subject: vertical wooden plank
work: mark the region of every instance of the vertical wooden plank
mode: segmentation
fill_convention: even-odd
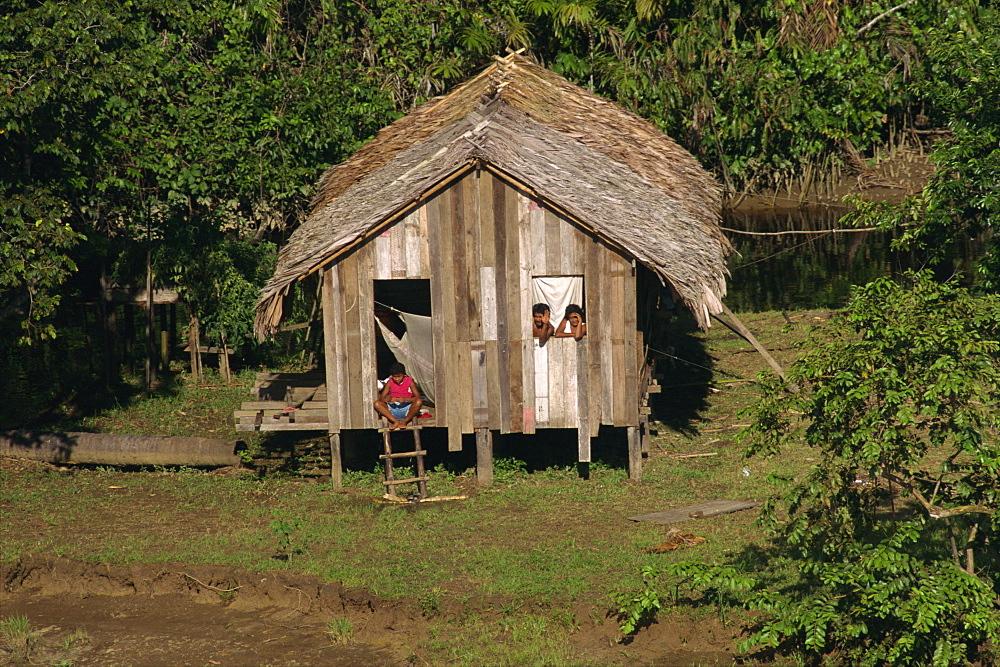
[[[427,204],[419,208],[417,212],[418,233],[419,241],[419,248],[420,276],[426,278],[431,278],[434,272],[431,267],[430,256],[428,220],[428,215]],[[435,270],[439,265],[434,264]]]
[[[373,407],[377,394],[377,370],[375,349],[374,288],[372,277],[374,266],[374,254],[370,243],[358,249],[359,298],[358,303],[360,326],[361,362],[361,406],[366,428],[375,429],[379,427],[378,416]]]
[[[544,346],[540,346],[537,339],[533,339],[535,403],[536,409],[535,416],[537,427],[547,427],[550,421],[549,412],[549,352],[556,347],[556,340],[552,339]]]
[[[601,410],[601,423],[613,424],[611,347],[608,303],[610,294],[604,273],[606,248],[596,239],[591,242],[588,252],[589,289],[585,283],[585,288],[590,304],[590,311],[586,313],[588,326],[588,338],[590,338],[591,368],[590,378],[591,386],[599,390],[602,397]]]
[[[361,382],[363,369],[361,367],[361,327],[359,306],[357,256],[357,252],[347,255],[339,264],[342,269],[341,276],[343,288],[343,318],[346,335],[346,361],[344,383],[346,406],[345,420],[348,428],[365,428],[364,410],[361,404],[362,399]]]
[[[600,401],[600,396],[592,393],[590,388],[589,377],[590,364],[589,359],[589,347],[585,341],[581,341],[576,347],[577,387],[577,426],[578,448],[578,461],[587,462],[591,461],[591,435],[593,430],[590,400],[592,395],[595,401]]]
[[[458,373],[458,382],[456,386],[464,389],[454,393],[459,394],[458,406],[460,410],[461,426],[462,433],[474,433],[474,391],[472,387],[473,375],[471,342],[466,341],[455,342]]]
[[[489,409],[486,344],[484,341],[471,341],[470,348],[471,381],[472,389],[471,395],[472,413],[472,425],[474,429],[489,427]]]
[[[444,294],[445,271],[435,270],[430,276],[435,384],[437,396],[435,403],[435,421],[438,426],[448,426],[449,420],[447,396],[452,392],[448,380],[447,366],[446,333],[449,328],[445,324],[448,298]],[[443,267],[442,248],[445,244],[441,231],[440,216],[440,195],[433,198],[420,209],[423,213],[422,222],[427,231],[428,260],[436,267]]]
[[[531,290],[531,241],[529,211],[529,200],[525,197],[521,197],[518,213],[519,273],[519,307],[516,321],[520,323],[522,379],[522,390],[524,413],[522,429],[524,433],[534,433],[535,415],[533,352],[533,340],[531,318],[532,297]]]
[[[506,186],[489,173],[483,180],[489,182],[492,193],[492,210],[494,247],[496,260],[495,283],[497,322],[497,367],[500,419],[499,429],[501,434],[511,433],[511,402],[511,368],[510,355],[511,341],[508,301],[509,288],[507,228],[509,224],[506,203]]]
[[[481,275],[482,259],[480,250],[481,240],[481,232],[479,214],[479,191],[476,174],[473,172],[466,175],[459,183],[463,194],[463,212],[465,235],[464,239],[468,286],[468,295],[465,305],[468,324],[468,340],[485,340],[482,329],[482,298]]]
[[[478,221],[480,228],[480,249],[481,265],[492,267],[496,265],[497,255],[495,240],[495,227],[497,219],[495,218],[494,177],[487,171],[476,171],[476,182],[478,189]]]
[[[624,293],[625,271],[627,266],[622,258],[615,253],[609,251],[608,256],[611,273],[609,283],[611,294],[611,323],[613,383],[614,422],[616,426],[635,426],[628,422],[627,398],[628,394],[625,383],[626,362],[625,345],[625,320]]]
[[[566,340],[553,338],[546,344],[547,352],[546,356],[547,366],[543,371],[548,391],[548,414],[547,425],[551,428],[565,428],[565,388],[564,384]],[[535,369],[537,374],[539,369]]]
[[[508,307],[506,320],[509,357],[509,392],[510,398],[511,432],[523,432],[525,407],[523,387],[523,368],[522,362],[523,352],[521,328],[520,297],[520,277],[521,249],[519,238],[520,196],[514,189],[506,184],[502,184],[504,215],[503,231],[505,235],[506,259],[506,281],[505,298]]]
[[[495,340],[487,340],[485,344],[487,396],[487,422],[490,429],[495,430],[500,430],[502,421],[501,388],[499,372],[500,368],[499,343]]]
[[[544,222],[543,225],[545,237],[545,268],[544,273],[550,275],[556,275],[563,274],[562,265],[561,228],[563,225],[562,221],[550,211],[541,211]]]
[[[391,273],[393,279],[401,279],[406,277],[405,241],[402,223],[398,221],[391,226],[390,242],[392,266]]]
[[[636,271],[635,266],[625,262],[623,273],[623,334],[625,346],[624,353],[624,361],[626,365],[624,373],[625,395],[625,413],[624,418],[629,425],[639,425],[639,404],[640,400],[639,381],[639,361],[641,348],[637,344],[637,340],[640,335],[637,320],[637,298]]]
[[[391,279],[392,275],[391,270],[391,230],[385,230],[373,241],[376,252],[376,272],[375,277],[380,280]]]
[[[466,253],[466,229],[465,192],[461,181],[448,188],[446,193],[449,204],[448,208],[452,233],[452,250],[451,257],[452,263],[443,265],[442,269],[447,273],[451,267],[454,276],[453,307],[455,315],[454,324],[455,340],[466,341],[472,340],[470,330],[468,301],[470,296],[468,270],[470,265]]]
[[[418,217],[418,212],[414,211],[406,217],[404,221],[405,225],[404,228],[406,256],[406,277],[413,279],[428,277],[422,271],[421,257],[422,249],[421,249],[423,238],[420,233],[420,225]]]
[[[571,339],[564,339],[566,344],[564,352],[563,369],[564,394],[563,399],[565,415],[565,424],[567,428],[577,427],[579,423],[578,414],[578,398],[579,386],[578,355],[577,348],[583,346],[584,342]]]
[[[480,428],[476,430],[477,478],[478,486],[485,487],[491,486],[493,482],[493,455],[492,434],[488,429]]]
[[[337,281],[334,286],[335,313],[338,320],[337,324],[338,366],[339,375],[338,382],[338,409],[340,416],[339,421],[342,429],[350,427],[350,381],[349,377],[350,367],[350,352],[347,333],[345,326],[347,320],[345,299],[347,291],[343,264],[339,261],[333,268]]]
[[[548,275],[547,260],[545,213],[544,209],[539,207],[538,203],[529,198],[525,203],[527,207],[528,221],[528,232],[530,240],[530,271],[533,276]]]
[[[495,268],[491,266],[481,266],[480,273],[481,306],[482,310],[481,318],[482,336],[485,341],[497,341],[497,297]]]
[[[328,429],[330,433],[337,433],[341,428],[342,409],[341,404],[342,388],[341,349],[342,343],[339,325],[340,319],[337,306],[339,302],[337,268],[335,266],[323,270],[322,299],[324,334],[325,368],[327,395]]]
[[[441,194],[441,264],[439,269],[444,277],[442,292],[445,304],[445,370],[448,376],[448,386],[452,389],[448,393],[448,425],[457,429],[459,433],[471,433],[464,424],[465,404],[469,402],[469,380],[461,372],[465,370],[459,358],[460,350],[457,342],[468,341],[469,327],[467,312],[463,307],[468,289],[468,281],[465,276],[465,244],[463,240],[463,211],[461,190],[453,185]]]
[[[560,217],[559,234],[560,240],[559,244],[560,248],[560,273],[564,275],[571,275],[583,273],[579,270],[578,264],[577,251],[577,243],[580,232],[570,223]]]

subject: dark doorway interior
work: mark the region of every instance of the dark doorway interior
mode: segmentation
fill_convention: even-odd
[[[430,280],[426,279],[400,279],[396,280],[374,280],[375,316],[399,338],[407,331],[405,325],[395,311],[400,311],[418,315],[431,316]],[[376,356],[379,379],[387,378],[389,366],[397,360],[382,337],[380,329],[376,325]]]

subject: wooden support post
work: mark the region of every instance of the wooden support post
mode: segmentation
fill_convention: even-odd
[[[152,277],[151,246],[147,246],[146,287],[147,302],[146,307],[146,353],[145,376],[145,392],[151,391],[156,380],[156,369],[155,318],[152,283]]]
[[[628,472],[629,480],[633,482],[641,482],[642,478],[642,455],[640,439],[637,427],[629,426],[627,429],[628,453]]]
[[[188,339],[188,343],[190,351],[190,365],[192,377],[197,381],[201,380],[200,340],[200,329],[198,317],[191,315]]]
[[[578,440],[578,462],[591,462],[591,444],[589,423],[585,421],[586,417],[581,417],[577,430]]]
[[[169,333],[163,326],[166,322],[165,313],[161,313],[160,348],[160,371],[165,374],[169,373],[170,352],[169,343]]]
[[[225,333],[224,330],[220,332],[221,347],[219,349],[219,363],[220,373],[223,379],[227,383],[231,381],[231,375],[229,361],[229,353]]]
[[[475,429],[476,439],[477,471],[477,478],[478,484],[482,487],[487,487],[492,485],[493,481],[493,457],[492,434],[488,428],[479,428]]]
[[[420,498],[426,498],[428,495],[423,454],[416,454],[416,472],[418,480],[417,485]],[[413,430],[414,444],[414,451],[419,452],[423,451],[420,434],[420,429],[418,428]]]
[[[341,445],[341,437],[339,432],[329,434],[331,462],[331,483],[334,491],[341,491],[343,488],[343,469]]]

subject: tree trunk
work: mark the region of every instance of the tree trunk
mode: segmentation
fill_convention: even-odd
[[[193,314],[191,315],[188,338],[188,344],[190,352],[190,371],[193,378],[197,381],[202,380],[200,349],[200,328],[198,318]]]

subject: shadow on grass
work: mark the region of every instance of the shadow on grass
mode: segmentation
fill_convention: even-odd
[[[684,311],[668,321],[664,328],[666,335],[655,338],[650,346],[659,357],[657,361],[657,373],[663,377],[659,380],[662,390],[660,394],[650,394],[649,405],[651,409],[650,419],[659,422],[673,430],[689,436],[697,433],[697,426],[708,407],[709,385],[713,377],[714,360],[708,352],[706,340],[690,314]]]
[[[35,413],[27,413],[8,409],[1,415],[0,424],[4,428],[17,429],[87,431],[94,430],[83,425],[87,419],[107,411],[127,408],[142,400],[153,397],[173,397],[181,392],[181,376],[172,374],[166,375],[161,374],[154,389],[147,393],[142,387],[142,378],[128,378],[108,388],[100,381],[93,378],[62,378],[57,393],[52,393]]]

